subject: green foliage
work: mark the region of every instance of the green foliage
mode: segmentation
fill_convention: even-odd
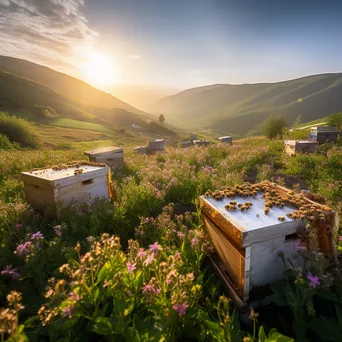
[[[328,116],[327,120],[327,124],[330,126],[337,127],[338,129],[342,129],[342,112],[340,113],[336,113],[329,116]]]
[[[279,136],[281,136],[284,128],[286,128],[287,124],[286,119],[284,115],[279,116],[271,115],[265,123],[263,129],[263,131],[264,135],[270,139],[274,139]]]
[[[0,133],[6,136],[13,143],[17,143],[24,147],[37,148],[39,145],[38,138],[36,134],[33,126],[29,122],[25,120],[15,116],[11,116],[4,112],[0,112]]]
[[[12,143],[10,141],[6,135],[0,133],[0,149],[12,149],[14,147]]]
[[[293,124],[293,127],[296,128],[301,125],[301,113],[295,120]]]

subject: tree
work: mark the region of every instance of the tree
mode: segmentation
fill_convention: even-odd
[[[342,112],[340,113],[336,113],[329,116],[328,115],[327,122],[329,126],[334,126],[338,128],[338,129],[342,129]]]
[[[297,117],[294,122],[293,127],[296,128],[301,124],[301,114],[298,116]]]
[[[164,124],[163,123],[165,120],[165,116],[162,114],[159,115],[159,120],[160,124]]]
[[[283,129],[287,127],[287,124],[286,119],[284,115],[277,116],[273,115],[271,115],[267,120],[264,125],[263,130],[264,134],[270,139],[274,139],[278,136],[282,136]]]

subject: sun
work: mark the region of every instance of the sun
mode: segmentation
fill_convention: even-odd
[[[82,64],[82,69],[87,81],[95,86],[105,86],[117,83],[118,74],[117,73],[117,69],[115,65],[115,61],[107,56],[99,52],[92,52],[86,62]]]

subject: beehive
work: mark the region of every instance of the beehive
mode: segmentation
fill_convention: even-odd
[[[182,148],[187,148],[193,146],[193,145],[192,141],[185,141],[187,142],[182,142],[181,145]]]
[[[149,141],[148,150],[149,148],[149,153],[154,154],[157,152],[165,151],[164,150],[165,140],[163,139],[154,139]]]
[[[121,168],[124,164],[124,155],[123,148],[115,147],[103,147],[105,148],[100,148],[89,151],[84,152],[85,155],[89,157],[89,161],[91,162],[100,163],[104,163],[112,169],[114,169]]]
[[[210,144],[211,143],[207,140],[194,140],[193,143],[197,146],[206,146]]]
[[[72,163],[56,167],[30,171],[21,173],[21,178],[24,183],[25,194],[28,204],[37,209],[44,209],[50,206],[56,208],[57,215],[61,207],[67,205],[70,201],[85,202],[89,197],[110,198],[110,185],[109,168],[104,164],[98,164],[83,162],[78,163]]]
[[[285,140],[284,143],[285,148],[285,152],[290,155],[293,155],[299,153],[315,153],[317,150],[319,143],[314,141],[302,140]]]
[[[232,144],[232,136],[222,136],[224,137],[219,137],[218,140],[219,140],[223,143],[230,144]]]
[[[312,141],[317,142],[320,144],[326,143],[328,142],[332,143],[336,143],[337,139],[337,138],[340,134],[342,137],[342,132],[339,132],[336,127],[321,126],[317,126],[315,127],[311,127],[311,129],[308,135],[308,139]]]
[[[307,199],[300,194],[296,194],[273,183],[263,182],[259,184],[240,186],[200,197],[201,210],[205,229],[215,249],[220,264],[224,270],[224,280],[230,293],[242,303],[246,303],[252,290],[259,288],[282,278],[284,268],[282,259],[278,256],[281,252],[285,258],[292,256],[295,249],[294,243],[298,238],[298,234],[305,228],[306,222],[302,214],[293,213],[298,202],[300,207],[305,205],[314,209],[305,209],[309,211],[314,210],[314,220],[312,224],[315,226],[321,250],[328,254],[333,254],[334,250],[333,236],[336,225],[335,214],[330,208],[313,202]],[[266,206],[273,206],[265,212]],[[324,224],[322,217],[317,215],[324,215]]]
[[[133,149],[137,154],[148,154],[148,147],[146,146],[138,146]]]

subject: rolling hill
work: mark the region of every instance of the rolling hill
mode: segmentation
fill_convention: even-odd
[[[150,105],[146,109],[153,113],[164,113],[169,121],[190,129],[210,129],[218,133],[236,133],[245,134],[257,131],[270,114],[285,114],[289,124],[292,124],[296,117],[301,114],[302,121],[307,122],[321,118],[335,112],[342,111],[342,73],[309,76],[285,82],[235,85],[219,84],[189,89],[174,95],[162,99]]]
[[[176,133],[172,130],[159,124],[156,120],[151,121],[147,114],[125,103],[110,95],[98,90],[79,80],[45,67],[29,62],[13,58],[0,56],[0,111],[6,111],[26,118],[32,121],[55,126],[85,129],[85,127],[94,127],[95,131],[112,130],[132,130],[132,124],[139,125],[141,135],[152,136],[162,135],[176,138]],[[44,108],[48,108],[53,115],[44,115],[36,112],[35,105]]]

